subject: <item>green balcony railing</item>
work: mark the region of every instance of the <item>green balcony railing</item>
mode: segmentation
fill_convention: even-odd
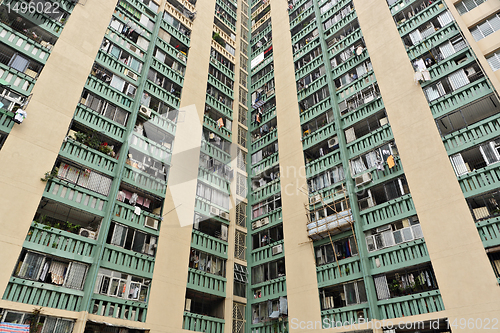
[[[224,333],[224,325],[225,321],[223,319],[186,312],[184,312],[183,329],[186,330],[199,332],[210,333]]]

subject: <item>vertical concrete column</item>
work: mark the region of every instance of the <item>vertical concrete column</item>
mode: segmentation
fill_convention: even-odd
[[[196,6],[197,14],[190,37],[190,48],[185,76],[180,109],[172,154],[172,162],[168,182],[167,193],[163,209],[163,217],[157,251],[155,267],[149,299],[147,319],[146,323],[152,332],[181,332],[182,328],[191,240],[197,182],[203,119],[206,94],[206,88],[212,36],[212,28],[215,8],[215,0],[198,1]]]
[[[318,291],[314,250],[306,231],[307,220],[304,206],[308,201],[308,196],[298,189],[307,189],[301,139],[301,129],[293,63],[293,57],[286,0],[275,0],[271,3],[272,21],[272,31],[276,100],[278,139],[283,221],[287,295],[288,301],[288,314],[290,330],[296,332],[303,331],[294,327],[293,322],[321,321],[321,312]]]
[[[32,91],[33,95],[30,103],[27,108],[27,118],[21,125],[15,124],[0,152],[0,187],[3,195],[0,205],[2,228],[0,235],[0,261],[5,269],[0,272],[0,289],[3,294],[22,247],[23,242],[43,193],[46,183],[39,181],[44,174],[52,168],[80,98],[85,83],[116,5],[115,0],[89,0],[83,5],[76,5],[36,83]]]
[[[385,0],[353,0],[364,37],[383,98],[389,120],[398,148],[415,205],[446,310],[444,314],[452,320],[456,318],[494,318],[500,316],[500,290],[468,207],[456,178],[425,97],[420,86],[415,84],[413,78],[413,69]],[[453,332],[462,330],[453,328]],[[465,328],[469,332],[476,331]]]

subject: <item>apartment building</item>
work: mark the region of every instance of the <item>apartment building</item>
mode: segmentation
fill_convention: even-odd
[[[500,5],[497,0],[289,0],[78,0],[4,0],[0,5],[0,187],[4,195],[0,205],[0,259],[4,268],[1,273],[0,328],[16,327],[42,333],[90,332],[133,333],[153,332],[262,333],[289,332],[477,332],[483,328],[497,329],[500,310],[500,246],[499,165]],[[405,323],[420,323],[404,329]]]

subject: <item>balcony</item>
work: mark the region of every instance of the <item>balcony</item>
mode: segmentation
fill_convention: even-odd
[[[279,162],[279,158],[278,153],[275,153],[269,156],[268,156],[261,161],[253,165],[252,166],[252,176],[258,175],[259,174],[265,170],[269,168],[278,164]]]
[[[337,64],[337,66],[333,68],[332,73],[333,78],[336,79],[348,73],[349,71],[354,70],[355,67],[361,64],[370,59],[369,55],[368,54],[367,48],[364,48],[362,53],[358,56],[352,56],[343,62]]]
[[[200,167],[198,170],[198,179],[206,183],[208,183],[213,187],[222,191],[229,193],[230,189],[229,186],[230,182],[229,182],[224,178],[216,174],[209,170],[203,169],[205,168]]]
[[[188,268],[188,275],[187,288],[192,289],[197,291],[214,295],[222,297],[226,297],[226,278],[212,274],[199,270],[192,268]]]
[[[182,87],[183,85],[184,79],[183,74],[175,70],[153,57],[151,66],[153,68],[178,85]]]
[[[313,146],[318,143],[319,143],[336,135],[335,125],[336,124],[332,122],[332,123],[326,125],[308,135],[303,137],[302,142],[303,150],[305,150]]]
[[[317,274],[318,286],[320,288],[353,280],[360,279],[363,277],[360,267],[359,256],[352,257],[340,260],[338,263],[335,262],[316,267]]]
[[[403,23],[398,26],[399,31],[401,36],[403,36],[408,33],[414,30],[421,25],[435,17],[441,13],[446,10],[445,6],[439,1],[428,6],[410,19],[407,20]]]
[[[324,65],[323,57],[319,54],[314,60],[310,61],[299,69],[295,71],[295,79],[298,80],[302,78],[306,75],[308,74],[322,65]]]
[[[260,200],[262,200],[281,191],[281,187],[279,179],[269,183],[264,186],[253,191],[252,192],[252,202],[256,202]]]
[[[178,109],[179,107],[180,98],[173,95],[165,90],[166,89],[161,88],[152,82],[148,80],[145,85],[145,90],[153,96],[162,101],[169,104],[171,106],[175,109]]]
[[[162,18],[161,23],[161,27],[187,47],[190,47],[190,38],[186,35],[182,33],[178,30],[169,24],[164,20]]]
[[[302,90],[298,91],[297,97],[299,101],[299,102],[316,92],[320,89],[327,84],[328,80],[326,75],[324,75],[318,79],[315,80],[308,85],[307,88],[303,88]]]
[[[95,170],[114,177],[114,173],[117,164],[117,160],[107,155],[78,142],[71,138],[67,138],[63,144],[59,153],[59,155],[67,158]]]
[[[83,188],[76,185],[67,183],[58,179],[54,178],[48,182],[48,183],[42,196],[53,200],[91,213],[100,216],[104,216],[106,209],[108,198],[100,194]]]
[[[184,312],[183,329],[185,330],[201,332],[210,333],[224,333],[224,324],[226,322],[222,319],[197,314],[186,312]]]
[[[291,41],[293,46],[305,37],[314,30],[318,28],[317,27],[316,20],[314,20],[293,36]],[[311,42],[312,40],[308,41]]]
[[[322,14],[321,15],[321,22],[323,22],[332,16],[332,14],[333,14],[337,13],[340,9],[344,8],[346,5],[350,3],[350,1],[348,0],[343,0],[334,4],[333,7],[328,10]]]
[[[488,95],[492,93],[493,91],[489,85],[486,78],[482,78],[456,90],[449,94],[443,96],[436,100],[429,103],[434,118],[438,118],[448,113],[461,107],[463,107],[472,102]]]
[[[113,270],[119,270],[125,272],[125,273],[152,279],[155,261],[154,257],[118,247],[106,243],[102,256],[101,266]]]
[[[427,54],[429,49],[436,47],[444,41],[448,40],[460,33],[457,28],[454,24],[445,27],[433,33],[418,44],[410,46],[405,45],[411,60],[422,57],[423,55]]]
[[[422,314],[430,313],[444,310],[444,305],[439,290],[432,290],[434,291],[429,291],[406,296],[393,298],[386,300],[378,301],[378,307],[383,320],[388,319],[412,316]]]
[[[98,132],[102,132],[111,138],[117,141],[123,141],[125,134],[125,127],[114,122],[103,116],[96,113],[96,112],[82,104],[78,104],[74,115],[74,119],[80,123]]]
[[[430,258],[426,247],[424,239],[419,239],[373,252],[369,253],[369,258],[371,273],[374,275],[390,271],[399,269],[403,267],[407,267],[429,262]]]
[[[193,229],[192,235],[191,246],[193,248],[227,259],[227,252],[228,246],[227,242],[215,237],[208,235],[197,230]]]
[[[343,100],[347,99],[353,96],[366,88],[367,88],[377,82],[372,70],[368,72],[368,73],[349,84],[343,87],[337,88],[337,101],[339,102]]]
[[[318,174],[340,163],[341,161],[340,152],[339,150],[335,150],[311,162],[306,163],[305,167],[306,169],[306,174],[307,178],[313,177],[313,176]]]
[[[360,304],[334,309],[325,310],[321,311],[321,316],[323,325],[325,329],[336,327],[336,323],[349,323],[349,325],[354,323],[358,323],[360,318],[363,318],[364,323],[368,322],[370,319],[368,315],[369,311],[369,307],[367,303]],[[329,324],[325,326],[325,322]]]
[[[386,124],[370,133],[363,136],[348,144],[347,147],[349,153],[349,157],[351,158],[360,154],[365,153],[373,149],[378,146],[383,144],[393,139],[393,136],[391,128],[389,124]]]
[[[230,155],[222,150],[215,147],[208,142],[204,141],[202,141],[200,151],[224,163],[228,163],[230,160]]]
[[[252,122],[250,129],[252,132],[263,124],[268,123],[268,122],[276,117],[276,107],[274,106],[271,108],[262,115],[262,118],[260,123],[254,122]]]
[[[147,308],[147,304],[143,302],[132,301],[130,300],[107,296],[105,295],[93,294],[90,304],[91,313],[107,317],[126,319],[134,321],[145,322],[146,320]]]
[[[250,92],[253,93],[254,91],[262,86],[272,79],[274,78],[274,70],[271,69],[268,73],[265,74],[256,81],[255,82],[251,84]],[[252,82],[255,78],[255,75],[256,74],[252,75]]]
[[[224,84],[209,73],[207,82],[221,92],[221,93],[225,95],[231,99],[233,99],[233,90]]]
[[[11,277],[3,296],[4,300],[20,303],[30,304],[34,306],[39,306],[77,312],[81,310],[84,292],[83,291],[66,288],[53,285],[19,278]]]
[[[500,245],[500,217],[496,216],[498,217],[493,217],[486,220],[476,222],[476,226],[478,230],[481,239],[485,248],[496,246]]]
[[[331,35],[336,33],[342,29],[346,26],[347,26],[356,19],[357,19],[357,15],[355,11],[353,9],[353,11],[329,28],[324,30],[324,35],[327,36]]]
[[[475,146],[480,143],[495,139],[497,137],[500,130],[500,114],[491,116],[479,122],[475,123],[457,131],[443,137],[443,142],[448,154],[449,155],[453,155],[461,151]]]
[[[254,265],[259,264],[260,264],[260,261],[275,259],[275,255],[272,254],[272,248],[277,245],[282,245],[283,247],[283,240],[281,240],[268,245],[267,245],[260,247],[252,251],[251,254],[252,260]],[[284,255],[283,254],[279,254],[276,258],[277,258]]]
[[[13,118],[15,114],[11,112],[4,109],[0,109],[0,131],[7,133],[11,133],[10,132],[14,124]]]
[[[224,104],[220,102],[214,97],[207,93],[206,98],[206,103],[210,106],[215,109],[222,114],[232,120],[233,118],[232,119],[233,110]]]
[[[286,296],[286,277],[282,277],[275,279],[261,283],[257,285],[253,285],[252,288],[254,292],[253,299],[249,299],[249,303],[254,303],[252,304],[258,303],[272,299],[275,299],[281,296]]]
[[[377,227],[381,225],[396,221],[417,214],[410,194],[407,194],[400,197],[364,210],[360,211],[361,221],[363,226],[370,226],[370,228]]]
[[[314,13],[314,6],[310,6],[310,7],[302,11],[295,19],[290,22],[289,27],[290,25],[290,30],[294,29],[297,25],[303,21],[307,21],[310,15]],[[311,18],[314,20],[315,18],[316,17]]]
[[[362,34],[360,28],[356,28],[356,29],[346,36],[340,40],[334,39],[329,43],[329,47],[328,52],[330,60],[338,55],[346,49],[352,47],[359,40],[362,38]]]
[[[223,126],[221,127],[216,123],[217,122],[208,116],[206,115],[205,114],[203,124],[204,126],[223,138],[228,141],[231,142],[231,131],[230,131]]]
[[[294,50],[293,57],[294,62],[298,61],[299,60],[304,56],[314,49],[321,46],[321,44],[320,40],[316,38],[315,40],[310,41],[305,45]]]
[[[50,253],[59,257],[90,263],[93,261],[92,257],[95,252],[96,244],[95,240],[74,234],[63,230],[52,228],[47,228],[46,226],[33,222],[26,237],[23,247],[29,249],[46,253]]]
[[[274,129],[269,132],[251,143],[251,150],[254,151],[258,150],[259,148],[264,147],[277,140],[278,137],[276,128]]]
[[[234,81],[234,72],[224,65],[222,63],[212,56],[210,58],[210,64],[216,68],[218,70],[225,75],[230,79]]]
[[[331,99],[329,98],[325,98],[325,99],[313,106],[303,111],[300,115],[300,119],[301,125],[303,125],[313,119],[327,111],[331,110]]]
[[[115,221],[132,227],[147,233],[151,233],[155,235],[159,234],[158,232],[150,228],[144,227],[145,223],[146,217],[149,217],[156,220],[160,220],[160,216],[142,210],[140,215],[134,214],[134,207],[130,205],[123,203],[119,201],[116,201],[115,204],[112,218]]]
[[[384,109],[384,105],[381,98],[376,98],[376,99],[366,104],[363,104],[356,108],[355,109],[346,111],[342,116],[342,120],[343,128],[347,128],[366,118],[375,114]]]
[[[160,179],[147,173],[143,171],[133,167],[127,164],[123,172],[123,181],[134,186],[161,197],[165,195],[167,186],[166,183],[165,176],[161,174],[162,178]]]
[[[84,88],[116,104],[120,107],[128,111],[131,111],[131,107],[134,99],[130,97],[103,83],[102,81],[91,75],[90,74]]]

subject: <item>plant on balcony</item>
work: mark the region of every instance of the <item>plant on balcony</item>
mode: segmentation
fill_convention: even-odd
[[[51,171],[49,171],[45,173],[43,178],[40,178],[41,181],[45,182],[52,179],[52,178],[57,177],[58,171],[58,166]]]
[[[29,317],[29,322],[28,320],[29,328],[29,333],[40,333],[43,326],[43,323],[39,323],[42,311],[42,307],[38,307],[33,309]]]
[[[79,131],[74,134],[74,139],[78,142],[83,144],[93,149],[95,149],[109,156],[115,157],[114,146],[110,145],[106,142],[102,142],[99,138],[98,132],[91,130],[93,131],[81,132]]]
[[[224,40],[220,35],[219,33],[214,33],[213,35],[213,39],[223,47],[227,46],[226,45],[226,42]]]

